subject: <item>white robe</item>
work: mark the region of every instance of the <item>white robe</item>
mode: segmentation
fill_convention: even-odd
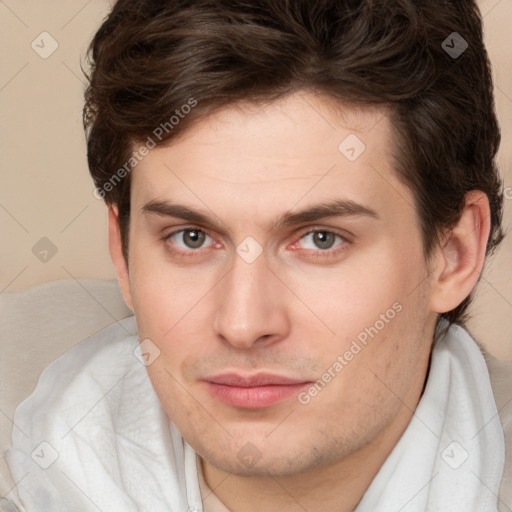
[[[134,316],[122,321],[123,328],[115,324],[74,347],[45,369],[33,394],[17,408],[14,420],[13,443],[7,457],[25,512],[85,512],[101,510],[107,512],[223,512],[227,510],[209,490],[198,472],[198,457],[166,416],[152,387],[140,357]],[[484,359],[478,347],[466,331],[455,325],[434,346],[427,385],[411,422],[358,505],[356,512],[497,512],[496,502],[504,465],[504,438]],[[135,334],[127,338],[126,329]]]

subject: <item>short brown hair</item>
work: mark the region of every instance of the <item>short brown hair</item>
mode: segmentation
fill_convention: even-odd
[[[491,232],[486,249],[490,252],[502,241],[503,187],[494,161],[501,137],[495,113],[490,63],[482,40],[482,18],[474,1],[348,0],[207,0],[118,0],[94,37],[89,50],[91,68],[84,110],[84,122],[88,139],[88,163],[95,185],[106,202],[119,208],[124,255],[127,262],[130,203],[130,171],[137,162],[133,150],[138,143],[165,144],[207,113],[239,101],[269,102],[296,91],[309,89],[343,101],[364,105],[387,106],[396,134],[396,173],[414,193],[427,258],[439,242],[439,235],[452,227],[459,218],[467,191],[480,189],[490,198]],[[450,322],[463,323],[471,297],[443,316]]]

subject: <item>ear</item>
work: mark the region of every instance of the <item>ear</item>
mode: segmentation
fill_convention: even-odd
[[[129,308],[133,310],[132,299],[130,290],[130,286],[127,262],[125,260],[122,249],[122,241],[120,228],[118,211],[117,207],[109,206],[108,211],[109,237],[109,248],[112,261],[115,267],[118,279],[123,295],[125,301]]]
[[[447,312],[455,308],[471,293],[479,278],[485,261],[486,247],[490,231],[490,211],[488,197],[483,192],[474,190],[467,193],[465,197],[465,204],[459,220],[443,241],[434,258],[432,288],[430,297],[431,309],[437,313]]]

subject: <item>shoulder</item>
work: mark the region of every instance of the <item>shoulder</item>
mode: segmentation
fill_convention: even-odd
[[[18,482],[16,489],[20,499],[29,501],[37,495],[43,496],[52,503],[57,500],[64,486],[59,480],[61,472],[77,471],[76,462],[86,455],[88,464],[115,469],[115,453],[111,453],[110,446],[116,446],[117,427],[136,425],[138,417],[153,406],[151,400],[143,402],[137,409],[138,393],[149,394],[150,386],[145,368],[140,359],[135,319],[130,317],[113,324],[74,346],[46,367],[41,374],[34,391],[17,406],[14,415],[11,446],[6,455],[13,481]],[[10,512],[8,500],[0,503],[0,511],[6,510]],[[8,498],[15,503],[19,502],[18,496],[9,494]],[[42,457],[39,467],[33,462],[39,463],[37,457]]]
[[[138,345],[134,318],[130,317],[113,324],[67,350],[64,354],[51,363],[41,372],[35,391],[17,407],[15,417],[18,422],[23,422],[28,413],[33,416],[44,411],[55,410],[58,406],[63,407],[66,402],[78,404],[82,393],[84,398],[105,393],[115,381],[132,368],[142,366],[137,360],[134,352]]]
[[[140,380],[146,378],[146,372],[141,362],[137,359],[138,339],[136,335],[136,326],[134,317],[130,317],[113,324],[74,346],[46,367],[41,374],[35,389],[15,410],[14,423],[18,428],[13,430],[13,442],[21,442],[29,438],[33,439],[42,435],[44,430],[56,424],[55,418],[64,416],[68,418],[68,422],[80,417],[88,407],[92,407],[98,400],[102,400],[102,407],[95,406],[95,410],[91,412],[94,417],[96,410],[104,415],[108,412],[109,405],[116,403],[124,387],[116,385],[124,380],[129,383],[134,379],[124,379],[129,374]]]

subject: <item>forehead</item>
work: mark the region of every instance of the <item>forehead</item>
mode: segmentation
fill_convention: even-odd
[[[409,190],[397,179],[392,152],[394,141],[388,113],[382,108],[360,108],[310,93],[300,92],[266,105],[240,104],[227,107],[196,122],[177,139],[165,146],[153,149],[132,171],[132,201],[138,209],[151,200],[176,201],[193,205],[202,210],[211,210],[219,214],[251,211],[258,219],[270,219],[278,213],[298,206],[305,207],[319,200],[344,199],[372,206],[372,210],[393,211],[399,206],[410,210],[413,201]]]

